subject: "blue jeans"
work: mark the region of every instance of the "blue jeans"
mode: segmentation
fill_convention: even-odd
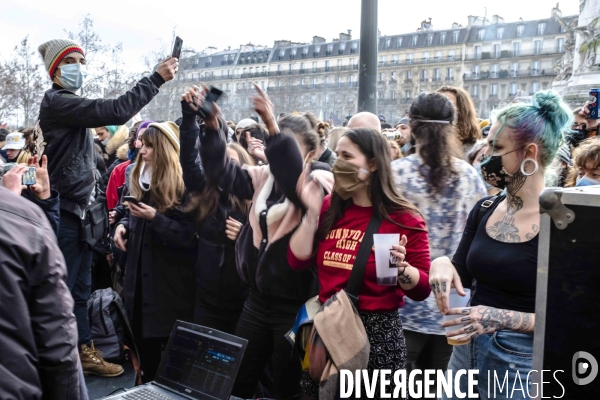
[[[76,318],[78,329],[78,344],[83,344],[90,345],[91,340],[89,322],[87,308],[87,302],[91,294],[91,277],[92,251],[86,243],[80,240],[80,228],[81,222],[80,218],[69,212],[63,211],[60,215],[60,220],[58,236],[59,246],[63,254],[67,268],[67,283],[74,301],[74,313]]]
[[[478,381],[477,389],[480,399],[529,399],[529,393],[536,395],[536,389],[528,386],[528,373],[532,370],[533,352],[533,335],[503,330],[490,335],[486,334],[478,337],[469,344],[460,346],[454,346],[447,373],[452,372],[453,381],[457,371],[463,369],[478,369],[477,381]],[[461,375],[459,388],[461,392],[468,395],[468,375]],[[454,395],[448,397],[443,390],[442,400],[456,399],[456,389],[453,384]],[[529,375],[530,382],[533,375]]]

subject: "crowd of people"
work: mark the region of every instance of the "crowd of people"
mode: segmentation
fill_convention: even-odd
[[[379,285],[374,252],[367,253],[364,277],[354,309],[366,333],[369,346],[366,369],[453,370],[476,368],[484,375],[487,370],[526,375],[532,367],[538,239],[540,220],[538,197],[545,187],[600,185],[600,143],[598,120],[589,118],[587,104],[572,111],[560,97],[549,91],[536,92],[529,103],[515,103],[495,111],[491,120],[478,120],[471,97],[462,88],[443,86],[436,92],[419,94],[404,117],[391,126],[384,117],[363,111],[347,118],[341,127],[306,113],[276,114],[268,97],[258,86],[251,100],[257,116],[229,122],[214,103],[209,114],[200,118],[208,88],[194,86],[181,95],[181,117],[176,121],[139,121],[130,127],[126,125],[178,71],[178,59],[169,57],[123,96],[115,99],[90,99],[76,95],[86,78],[84,49],[75,42],[61,39],[47,42],[38,47],[53,86],[44,93],[37,125],[13,131],[0,129],[0,170],[5,171],[0,189],[0,293],[10,293],[0,305],[0,397],[19,399],[87,399],[83,375],[93,374],[108,378],[123,374],[123,366],[106,361],[94,344],[90,327],[88,301],[94,289],[113,288],[122,298],[137,350],[142,383],[154,380],[174,323],[183,320],[239,336],[249,341],[231,394],[243,398],[333,398],[286,337],[304,303],[315,297],[326,308],[347,285],[367,231],[376,220],[375,233],[398,234],[401,239],[390,251],[397,263],[397,284]],[[464,287],[472,290],[468,308],[449,309],[450,287],[465,297]],[[23,175],[35,166],[36,184],[23,186]],[[488,389],[480,379],[479,395],[484,399]],[[455,319],[442,323],[443,315],[455,315]],[[447,326],[461,327],[446,335]],[[466,375],[459,389],[466,392]]]

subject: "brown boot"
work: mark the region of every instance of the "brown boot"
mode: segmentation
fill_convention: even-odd
[[[81,345],[81,352],[79,353],[84,375],[92,374],[104,377],[113,377],[121,375],[124,371],[122,366],[107,362],[102,358],[102,352],[94,348],[93,341],[89,349],[86,344]]]

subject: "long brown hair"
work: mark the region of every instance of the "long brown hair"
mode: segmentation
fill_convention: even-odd
[[[150,189],[150,203],[158,212],[163,213],[180,205],[185,192],[185,188],[182,175],[182,169],[179,160],[179,150],[174,147],[165,134],[155,127],[148,127],[141,139],[144,145],[153,149],[152,175]],[[140,154],[138,154],[135,165],[132,172],[130,184],[130,189],[131,195],[141,201],[144,193],[139,184],[139,179],[142,167],[144,163]]]
[[[404,226],[391,219],[390,214],[398,212],[407,212],[424,218],[418,209],[397,191],[393,179],[391,165],[391,153],[386,139],[378,132],[372,129],[358,128],[349,130],[343,135],[352,141],[366,157],[369,161],[375,164],[376,170],[371,173],[368,194],[373,207],[374,214],[403,228],[423,231],[423,229]],[[331,196],[330,208],[325,212],[324,221],[317,234],[317,240],[321,241],[339,220],[353,200],[351,199],[344,200],[334,191]]]
[[[477,117],[477,114],[472,100],[469,94],[463,89],[459,87],[448,86],[444,86],[437,90],[437,92],[442,94],[446,92],[452,93],[456,97],[457,131],[458,137],[462,144],[474,144],[477,140],[482,138],[482,136]]]
[[[572,187],[576,186],[579,175],[581,169],[585,170],[587,164],[591,162],[592,169],[596,169],[600,167],[600,137],[594,137],[584,140],[573,152],[573,166],[570,167],[565,187]]]
[[[298,115],[292,114],[286,114],[278,120],[278,125],[282,133],[288,131],[292,133],[296,136],[297,141],[305,147],[307,154],[317,149],[318,148],[319,138],[316,130],[318,126],[318,119],[310,112]]]
[[[424,162],[419,169],[420,174],[425,178],[434,193],[441,193],[449,184],[458,179],[458,173],[454,165],[454,157],[460,157],[457,140],[454,133],[456,128],[452,123],[454,116],[454,108],[450,100],[440,93],[423,93],[418,96],[411,105],[409,111],[412,134],[416,141],[417,152]],[[448,124],[440,123],[421,122],[430,120],[443,121],[448,121]]]
[[[201,226],[204,221],[217,213],[220,200],[221,191],[215,182],[207,178],[205,185],[201,191],[190,193],[190,200],[183,210],[192,214],[197,226]],[[229,204],[233,210],[248,216],[252,201],[240,199],[230,194],[228,200]],[[253,159],[250,155],[243,147],[236,143],[230,143],[227,147],[235,151],[240,161],[240,166],[248,165],[253,167],[254,163]]]

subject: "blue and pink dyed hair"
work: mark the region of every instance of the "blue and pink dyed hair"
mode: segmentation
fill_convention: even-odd
[[[573,114],[568,105],[563,101],[561,97],[548,90],[534,93],[531,103],[520,103],[512,104],[495,112],[492,119],[502,122],[496,138],[505,125],[514,131],[513,139],[516,143],[516,148],[523,147],[530,143],[537,143],[540,151],[538,160],[543,168],[550,165],[563,141],[564,135],[572,126]]]

